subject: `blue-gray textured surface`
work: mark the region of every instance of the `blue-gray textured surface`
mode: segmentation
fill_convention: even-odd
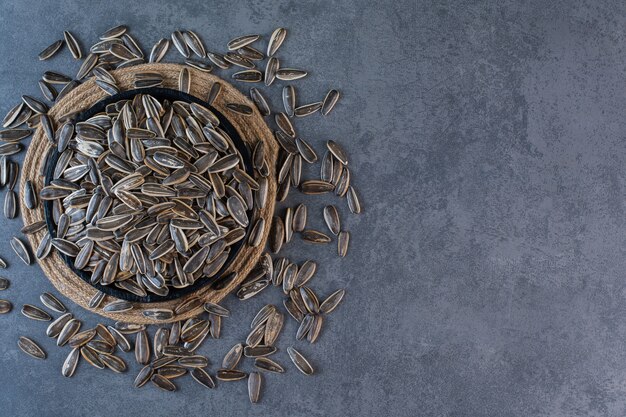
[[[137,364],[124,377],[81,365],[73,379],[62,378],[59,370],[67,349],[58,349],[43,334],[45,325],[22,318],[17,309],[51,287],[39,269],[20,265],[5,242],[0,251],[12,264],[3,274],[12,278],[12,287],[0,295],[16,304],[14,313],[0,317],[0,414],[7,416],[213,415],[334,416],[618,416],[626,414],[626,310],[624,214],[625,107],[626,11],[620,1],[383,1],[247,2],[190,0],[175,2],[117,0],[113,2],[2,0],[0,18],[0,110],[3,114],[25,93],[38,94],[36,82],[46,68],[74,73],[78,66],[67,54],[46,63],[37,62],[36,54],[68,27],[87,45],[114,24],[128,24],[145,49],[177,28],[195,29],[210,49],[223,50],[228,39],[247,32],[267,35],[278,25],[290,29],[281,55],[285,64],[310,70],[310,77],[297,83],[302,101],[317,101],[330,86],[341,89],[344,98],[330,118],[313,117],[298,124],[300,133],[321,150],[325,139],[334,138],[345,144],[365,208],[361,217],[349,216],[343,204],[341,213],[353,235],[350,257],[340,261],[332,248],[292,245],[286,252],[299,261],[311,256],[322,263],[314,287],[324,295],[341,286],[349,291],[344,303],[330,318],[316,346],[298,344],[320,370],[314,378],[306,378],[290,367],[285,376],[267,375],[261,404],[248,404],[245,383],[222,383],[216,391],[206,391],[186,378],[174,396],[149,387],[138,390],[131,387]],[[224,324],[223,341],[209,341],[203,350],[211,359],[213,372],[228,348],[246,335],[245,325],[265,302],[281,302],[277,291],[270,291],[244,304],[232,297],[225,303],[234,313]],[[50,354],[43,364],[22,355],[15,346],[18,334],[32,335]],[[296,329],[290,320],[280,341],[279,361],[289,363],[284,351]],[[5,237],[18,233],[21,221],[1,221]],[[98,320],[69,302],[71,310],[91,325]],[[322,209],[318,199],[309,199],[313,213]],[[279,106],[276,90],[270,100]]]

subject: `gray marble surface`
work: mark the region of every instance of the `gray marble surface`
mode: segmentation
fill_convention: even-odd
[[[296,83],[302,102],[319,100],[331,86],[343,91],[342,101],[330,118],[314,117],[297,122],[300,133],[320,151],[326,138],[344,142],[365,209],[361,216],[351,216],[340,201],[341,214],[354,239],[348,259],[336,258],[333,247],[314,247],[295,242],[285,253],[295,260],[316,259],[321,263],[314,286],[323,295],[343,286],[349,291],[344,303],[329,319],[317,345],[297,344],[320,371],[307,379],[290,366],[285,376],[267,375],[262,402],[254,407],[248,403],[245,383],[222,383],[210,392],[184,378],[173,396],[150,387],[134,389],[131,382],[139,368],[127,354],[131,370],[123,377],[81,364],[73,379],[62,378],[59,368],[68,349],[58,349],[43,335],[46,325],[23,318],[18,309],[24,303],[38,303],[38,294],[53,289],[38,267],[21,265],[8,247],[8,237],[17,234],[22,222],[0,220],[5,240],[0,253],[12,265],[0,274],[12,279],[12,287],[0,295],[13,301],[17,310],[0,318],[0,415],[7,416],[221,415],[325,416],[618,416],[626,414],[626,315],[624,174],[626,17],[623,2],[613,1],[323,1],[73,1],[2,0],[0,16],[0,113],[4,114],[24,94],[38,94],[36,82],[45,69],[74,73],[79,66],[66,52],[48,63],[37,62],[38,52],[69,27],[86,46],[114,24],[128,24],[145,49],[177,28],[194,29],[210,49],[223,50],[228,39],[247,32],[268,35],[278,25],[289,29],[289,37],[280,53],[285,65],[309,69],[310,77]],[[268,291],[252,301],[225,300],[233,316],[224,322],[223,340],[210,341],[201,349],[211,360],[213,373],[229,347],[245,337],[247,324],[263,303],[280,303],[278,291]],[[40,363],[25,356],[15,347],[18,335],[31,335],[49,352],[48,360]],[[276,359],[288,364],[286,350],[297,327],[289,320]],[[68,301],[69,308],[90,326],[99,320]],[[312,213],[320,213],[326,199],[306,198]],[[280,105],[278,87],[269,94],[274,107]],[[294,204],[302,198],[293,192],[287,203]]]

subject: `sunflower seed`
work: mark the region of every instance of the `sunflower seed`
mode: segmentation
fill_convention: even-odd
[[[80,352],[79,348],[73,348],[70,352],[66,358],[62,366],[62,370],[61,371],[63,376],[68,377],[72,377],[75,371],[80,358]]]
[[[338,235],[341,229],[341,225],[339,215],[336,207],[332,205],[327,205],[324,209],[323,213],[325,222],[329,229],[334,235]]]
[[[124,300],[116,300],[107,304],[103,307],[103,311],[110,313],[120,313],[129,311],[133,309],[133,305],[129,302]]]
[[[0,290],[4,290],[8,289],[10,285],[10,281],[8,279],[0,277]]]
[[[230,369],[218,369],[217,374],[217,379],[223,381],[234,381],[243,379],[247,377],[246,373],[238,370]]]
[[[306,76],[307,72],[302,70],[291,68],[281,68],[276,71],[276,77],[280,80],[286,81],[290,81],[300,79]]]
[[[154,45],[149,56],[149,63],[158,63],[163,59],[167,52],[169,48],[170,43],[168,39],[162,38]]]
[[[212,52],[207,52],[207,56],[211,62],[217,66],[222,69],[226,69],[230,68],[231,64],[230,63],[226,61],[224,56],[220,54]]]
[[[65,313],[67,310],[61,301],[56,298],[53,294],[47,292],[40,295],[40,299],[43,304],[50,309],[56,312]]]
[[[20,335],[18,343],[18,347],[25,353],[30,356],[34,358],[43,360],[46,359],[46,354],[43,350],[37,343],[30,339]]]
[[[282,218],[278,217],[279,216],[274,216],[272,224],[272,228],[270,232],[270,240],[269,244],[270,246],[270,250],[275,254],[279,252],[282,246],[284,239],[284,226]]]
[[[177,389],[174,383],[172,382],[168,379],[163,376],[158,374],[154,374],[150,379],[154,385],[163,390],[172,392],[177,390],[175,389]]]
[[[300,189],[302,193],[307,194],[321,194],[333,191],[335,187],[332,183],[326,181],[320,180],[308,180],[300,183]]]
[[[226,103],[226,108],[231,111],[239,114],[248,116],[249,115],[253,114],[253,109],[250,107],[246,105],[237,103]]]
[[[266,99],[262,94],[257,88],[250,88],[250,97],[256,106],[262,116],[267,116],[271,114],[271,111],[268,103]],[[258,143],[263,143],[262,141]]]
[[[146,365],[150,360],[150,347],[147,334],[144,329],[136,334],[135,345],[135,357],[138,364]]]
[[[325,116],[329,114],[333,109],[338,101],[340,97],[340,93],[335,89],[331,89],[324,98],[322,106],[321,113]]]
[[[244,346],[240,343],[233,346],[227,353],[223,359],[222,364],[222,368],[227,369],[232,369],[236,368],[236,367],[242,357]]]
[[[48,106],[42,102],[32,97],[25,95],[22,98],[23,102],[34,112],[38,114],[46,114],[48,111]]]
[[[206,357],[199,355],[192,355],[194,356],[183,357],[178,359],[178,363],[182,366],[190,368],[203,368],[208,366],[208,360]]]
[[[191,88],[191,76],[188,68],[185,67],[180,71],[178,83],[179,81],[179,90],[185,93],[189,93]]]
[[[114,337],[118,347],[124,352],[128,352],[132,349],[130,343],[126,337],[119,331],[113,327],[109,326],[107,328],[113,337]]]
[[[65,323],[58,336],[57,341],[57,346],[63,346],[77,333],[81,326],[81,322],[75,319],[71,318]]]
[[[258,402],[259,400],[262,381],[262,375],[258,372],[251,372],[248,377],[248,391],[250,402],[254,404]]]
[[[264,78],[264,82],[266,86],[270,86],[274,82],[277,77],[277,73],[280,64],[278,58],[272,57],[268,59],[266,66]]]
[[[79,69],[76,76],[76,80],[81,80],[87,76],[91,72],[98,62],[99,56],[91,52],[84,60]],[[59,94],[58,101],[64,94],[64,88]]]
[[[9,313],[12,309],[12,305],[8,300],[4,300],[0,299],[0,314],[5,314]]]
[[[28,129],[9,129],[5,130],[0,130],[0,141],[9,142],[16,142],[28,137],[32,134],[32,130]]]
[[[56,54],[62,47],[64,45],[64,41],[62,40],[57,40],[47,47],[41,52],[40,52],[38,56],[39,60],[46,60],[50,58]]]
[[[49,337],[58,337],[64,327],[73,317],[71,313],[65,313],[53,321],[51,323],[48,327],[45,334]]]
[[[277,125],[284,133],[292,138],[295,138],[296,134],[292,124],[289,119],[285,113],[277,113],[275,116],[275,121]]]
[[[203,43],[199,37],[195,32],[191,31],[187,31],[183,33],[183,37],[185,41],[188,46],[198,57],[203,58],[206,56],[206,50]]]
[[[234,80],[245,82],[259,82],[263,79],[263,75],[260,71],[252,69],[253,70],[247,70],[237,72],[231,75]]]
[[[257,357],[254,362],[254,366],[259,369],[265,371],[275,373],[284,373],[285,371],[281,365],[274,361],[266,357]]]
[[[10,190],[5,194],[4,207],[4,214],[7,219],[12,219],[16,217],[17,213],[16,193]]]
[[[296,232],[301,232],[305,229],[307,221],[307,207],[303,204],[299,204],[295,210],[293,217],[293,230]]]
[[[160,308],[162,309],[153,309],[145,310],[141,313],[146,317],[161,321],[165,320],[169,320],[174,317],[174,312],[168,309],[164,309]]]
[[[187,59],[186,61],[185,59],[185,64],[189,66],[199,70],[207,73],[212,72],[213,68],[210,64],[203,62],[191,59]]]
[[[108,40],[122,37],[126,32],[127,31],[127,27],[123,25],[119,25],[111,28],[104,32],[100,37],[101,40]]]
[[[147,365],[142,368],[137,376],[134,381],[134,387],[139,388],[146,384],[152,377],[154,373],[154,370],[151,365]]]
[[[346,153],[340,145],[335,142],[331,140],[328,140],[326,144],[328,149],[333,155],[338,160],[344,165],[348,165],[348,161]]]
[[[64,31],[64,38],[69,50],[74,58],[75,59],[80,59],[82,56],[82,52],[79,44],[75,37],[68,31]]]
[[[99,357],[102,363],[108,368],[117,373],[122,373],[126,371],[127,367],[126,363],[120,358],[116,356],[109,354],[101,354]]]
[[[312,103],[305,105],[300,106],[296,108],[295,107],[294,114],[297,117],[305,117],[315,113],[321,109],[322,107],[322,102],[314,102],[316,103]]]
[[[282,329],[284,321],[284,315],[278,311],[274,311],[273,315],[269,317],[265,325],[265,331],[264,338],[265,344],[270,346],[274,345]]]
[[[96,333],[95,329],[90,329],[83,331],[79,332],[73,335],[68,341],[69,346],[73,348],[76,347],[80,347],[85,345],[95,337]]]
[[[27,180],[24,185],[23,197],[25,206],[29,209],[35,209],[38,203],[37,196],[32,183],[30,180]]]
[[[183,57],[188,58],[190,57],[190,53],[189,48],[187,44],[181,31],[176,31],[172,33],[171,38],[174,45],[178,51]]]
[[[26,265],[30,265],[32,261],[31,260],[30,252],[22,241],[16,237],[12,237],[10,242],[13,250],[16,254]]]
[[[311,243],[322,244],[331,243],[331,238],[327,235],[321,232],[311,229],[307,229],[301,232],[302,239],[306,241]]]
[[[306,375],[311,375],[314,373],[314,369],[306,358],[299,352],[294,348],[290,346],[286,349],[290,358],[299,371]]]
[[[200,384],[207,388],[211,389],[215,388],[215,383],[210,375],[206,371],[201,368],[194,368],[191,372],[192,378]]]
[[[283,28],[278,28],[273,31],[268,44],[267,53],[268,56],[273,56],[283,43],[285,39],[287,34],[287,30]]]

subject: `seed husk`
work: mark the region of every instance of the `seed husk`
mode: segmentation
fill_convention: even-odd
[[[104,365],[108,368],[117,373],[122,373],[126,371],[127,367],[126,363],[120,358],[114,355],[110,354],[99,354],[99,358]]]
[[[230,314],[229,310],[217,304],[209,302],[208,302],[204,304],[204,310],[209,313],[218,316],[224,317],[228,317],[231,315]]]
[[[163,376],[158,374],[154,374],[150,379],[153,383],[156,386],[161,389],[165,391],[169,391],[171,392],[176,391],[176,385],[168,379]]]
[[[290,346],[286,349],[290,358],[296,367],[301,372],[306,375],[311,375],[314,373],[314,369],[306,358],[299,352],[294,348]]]
[[[57,337],[65,326],[73,317],[71,313],[65,313],[50,323],[46,331],[46,335],[49,337]]]
[[[134,381],[134,387],[139,388],[146,384],[152,377],[154,373],[154,370],[151,365],[147,365],[142,368],[137,376]]]
[[[68,377],[72,377],[75,371],[80,358],[80,352],[79,348],[73,348],[68,355],[65,360],[62,366],[62,370],[61,371],[63,376]]]
[[[235,113],[243,115],[248,116],[253,114],[253,109],[250,107],[244,104],[234,103],[227,103],[226,106],[227,109]]]
[[[322,244],[331,243],[331,238],[327,235],[319,231],[311,229],[307,229],[301,232],[302,239],[306,241],[311,243]]]
[[[269,242],[270,250],[275,254],[279,252],[282,246],[284,239],[284,226],[282,218],[278,216],[273,216],[272,228],[270,232]]]
[[[266,345],[273,345],[277,339],[282,329],[284,321],[284,315],[278,311],[274,311],[273,315],[269,317],[265,325],[265,329],[264,340]]]
[[[227,369],[234,369],[238,364],[242,356],[244,348],[242,344],[240,343],[233,346],[227,353],[224,357],[222,363],[222,368]]]
[[[82,52],[79,44],[75,37],[68,31],[64,31],[64,38],[70,52],[74,58],[75,59],[80,59],[82,56]]]
[[[46,359],[46,354],[40,346],[35,342],[31,339],[24,336],[19,336],[18,347],[25,353],[30,356],[34,358],[43,360]]]
[[[297,117],[305,117],[313,114],[320,110],[322,107],[322,102],[316,102],[297,107],[294,111],[294,115]]]
[[[329,114],[333,109],[338,101],[340,97],[340,93],[335,89],[331,89],[324,98],[322,106],[321,113],[325,116]]]
[[[65,323],[58,336],[57,341],[57,346],[63,346],[77,333],[81,326],[81,322],[75,319],[71,318]]]
[[[308,180],[300,183],[300,189],[302,193],[311,195],[328,193],[334,190],[335,186],[331,183],[326,181],[320,180]]]
[[[347,231],[341,231],[338,236],[338,255],[341,257],[345,257],[347,254],[349,243],[350,237],[350,233]]]
[[[267,55],[270,57],[274,55],[283,43],[285,39],[288,31],[284,28],[278,27],[280,28],[275,29],[272,34],[269,41],[267,51]]]
[[[89,302],[88,305],[91,309],[95,309],[99,307],[104,299],[106,295],[106,294],[100,291],[97,291],[92,297]]]
[[[162,38],[154,45],[149,56],[149,63],[158,63],[163,59],[167,52],[169,48],[170,43],[168,39]]]
[[[256,41],[260,38],[260,35],[252,34],[254,35],[248,35],[240,36],[229,41],[227,45],[229,50],[232,51],[242,48]]]
[[[179,77],[179,90],[185,93],[189,93],[190,92],[191,84],[191,75],[188,68],[184,67],[180,72]]]
[[[52,57],[61,49],[64,44],[64,40],[57,40],[47,47],[41,52],[40,52],[38,56],[39,60],[46,60]]]
[[[56,312],[61,313],[65,313],[67,310],[61,301],[52,294],[48,292],[41,294],[40,299],[43,304],[50,309]]]
[[[192,378],[200,384],[207,388],[211,389],[215,388],[215,383],[212,378],[204,369],[200,368],[194,368],[191,372]]]
[[[181,31],[174,31],[171,36],[172,41],[175,47],[182,56],[186,58],[190,58],[190,53],[189,48],[187,44]]]
[[[111,334],[115,339],[118,347],[124,352],[128,352],[132,349],[130,343],[126,337],[119,331],[115,328],[110,326],[107,326],[107,328]]]
[[[345,289],[339,289],[327,297],[322,303],[319,308],[321,313],[328,314],[332,312],[339,304],[342,300],[345,295]]]
[[[79,332],[73,335],[68,341],[69,346],[73,348],[80,347],[85,345],[95,337],[96,333],[95,329],[89,329],[84,331]]]
[[[9,313],[12,309],[12,305],[10,301],[0,299],[0,314],[5,314]]]
[[[275,306],[271,304],[267,304],[259,310],[259,311],[253,319],[251,323],[251,330],[265,323],[269,318],[269,317],[273,315],[276,310]]]
[[[49,321],[53,319],[48,313],[41,309],[32,305],[28,304],[24,304],[21,311],[23,315],[31,319],[41,321]]]
[[[293,219],[293,228],[294,232],[301,232],[305,229],[307,221],[307,206],[303,204],[299,204],[296,208],[294,212]]]
[[[310,260],[306,260],[298,270],[297,275],[295,279],[294,287],[299,287],[305,285],[314,275],[316,271],[317,265],[316,263]]]
[[[248,390],[250,402],[254,404],[259,401],[260,394],[262,381],[262,375],[258,372],[251,372],[248,377]]]
[[[332,205],[327,205],[324,209],[323,213],[325,222],[329,229],[334,235],[338,235],[341,229],[341,225],[339,215],[336,207]]]
[[[29,209],[35,209],[38,203],[37,196],[36,191],[35,193],[34,187],[31,180],[27,180],[24,185],[24,202],[25,206]]]
[[[268,356],[276,352],[278,349],[274,346],[259,345],[254,347],[250,346],[246,346],[243,351],[244,356],[252,358],[260,357],[264,356]]]
[[[10,190],[5,194],[4,207],[4,214],[7,219],[12,219],[16,217],[17,213],[16,193]]]
[[[58,93],[56,89],[49,83],[43,80],[39,80],[38,85],[42,94],[47,100],[52,102],[56,100]]]
[[[207,58],[217,66],[222,69],[226,69],[230,68],[231,64],[227,61],[226,61],[224,56],[218,53],[212,52],[207,52]]]
[[[247,374],[243,371],[231,369],[218,369],[216,376],[218,380],[225,381],[234,381],[243,379],[247,377]]]
[[[266,99],[262,93],[256,88],[250,88],[250,97],[256,106],[262,116],[270,116],[271,112],[269,105]],[[263,143],[262,141],[258,143]]]
[[[276,77],[280,80],[287,81],[291,81],[303,78],[308,74],[306,71],[298,69],[290,68],[281,68],[276,71]]]
[[[264,357],[257,357],[254,362],[254,366],[259,369],[265,371],[275,373],[284,373],[285,371],[283,367],[279,364],[271,359]]]
[[[172,318],[173,318],[174,314],[173,310],[160,308],[158,309],[153,309],[145,310],[141,313],[146,317],[161,321],[164,320],[168,320]]]
[[[264,82],[266,86],[270,86],[274,82],[276,78],[276,74],[278,70],[280,65],[279,60],[275,57],[270,57],[267,62],[264,77]]]
[[[11,129],[0,130],[0,141],[7,142],[17,142],[23,139],[28,137],[32,134],[32,130],[28,129],[11,128]]]
[[[116,300],[107,304],[103,307],[103,311],[110,313],[120,313],[129,311],[133,309],[133,304],[125,300]]]
[[[263,78],[263,74],[259,71],[254,69],[250,69],[248,70],[240,71],[231,75],[234,80],[245,82],[261,82]]]
[[[208,366],[208,360],[205,356],[199,355],[192,355],[194,356],[189,356],[178,359],[178,363],[182,366],[192,368],[203,368]]]
[[[206,57],[206,50],[203,43],[199,37],[195,32],[191,31],[187,31],[183,33],[184,39],[188,46],[198,57],[202,58]]]
[[[135,345],[135,356],[137,363],[144,365],[148,364],[150,360],[150,346],[147,334],[144,329],[136,334]]]

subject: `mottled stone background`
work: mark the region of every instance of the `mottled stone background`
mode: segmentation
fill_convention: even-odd
[[[333,248],[291,244],[286,253],[298,261],[311,257],[321,262],[314,288],[324,295],[342,286],[349,290],[344,303],[329,319],[317,345],[298,344],[320,371],[310,379],[290,368],[285,376],[268,375],[261,405],[248,404],[245,383],[221,383],[218,390],[207,391],[186,378],[174,396],[149,387],[139,390],[131,388],[137,364],[123,377],[81,365],[72,380],[59,375],[66,349],[58,349],[43,335],[46,325],[23,318],[18,311],[0,318],[0,414],[4,416],[115,416],[119,415],[244,416],[620,416],[626,414],[626,299],[624,217],[625,104],[625,7],[621,1],[311,1],[58,1],[2,0],[0,18],[0,112],[4,114],[24,93],[39,95],[36,81],[47,68],[75,74],[78,67],[67,52],[47,63],[37,61],[37,53],[69,27],[86,46],[114,24],[128,24],[145,49],[177,28],[197,30],[209,49],[223,50],[228,39],[247,32],[268,35],[277,25],[289,28],[289,36],[280,54],[285,64],[310,70],[310,76],[296,84],[302,102],[319,100],[330,86],[342,90],[343,98],[332,117],[301,120],[298,131],[321,151],[326,138],[344,142],[364,206],[364,215],[351,217],[343,204],[340,211],[354,239],[348,259],[337,259]],[[281,302],[277,291],[269,291],[245,304],[231,297],[224,303],[234,314],[224,323],[223,340],[206,344],[202,351],[211,358],[213,372],[230,346],[245,337],[247,323],[262,304]],[[52,288],[38,268],[20,265],[6,243],[0,246],[0,254],[12,264],[3,274],[12,279],[12,287],[1,295],[19,305],[38,302],[38,294]],[[17,336],[33,335],[50,354],[42,364],[21,354],[16,347]],[[288,364],[285,351],[297,327],[290,320],[280,340],[279,360]],[[1,221],[5,239],[18,232],[22,221]],[[92,326],[98,319],[68,302],[70,309]],[[309,198],[311,214],[321,213],[322,200]],[[278,88],[269,96],[274,106],[280,105]],[[292,204],[302,198],[294,193],[288,201]]]

